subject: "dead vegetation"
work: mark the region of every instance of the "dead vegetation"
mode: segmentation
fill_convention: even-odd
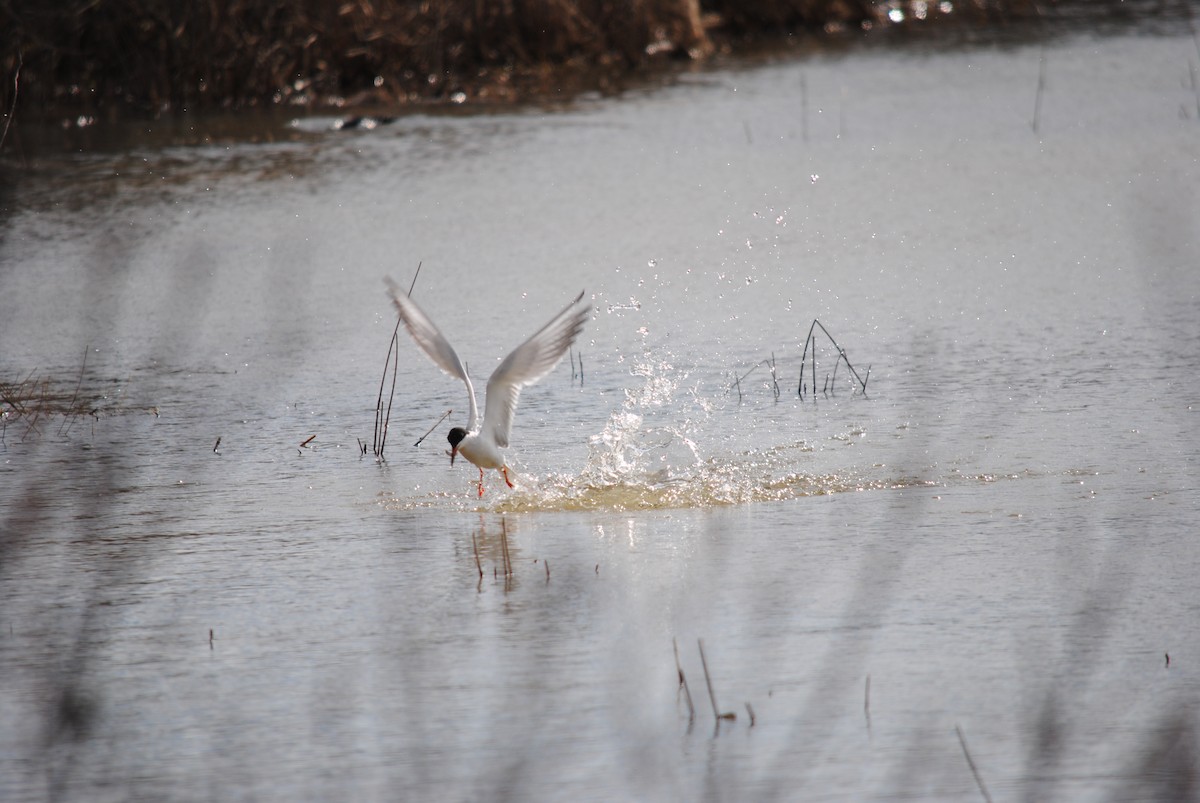
[[[57,379],[40,374],[36,368],[18,377],[8,378],[0,377],[0,450],[6,449],[10,441],[25,442],[48,436],[67,439],[79,424],[94,423],[104,417],[125,413],[151,413],[158,417],[158,407],[143,408],[129,407],[116,403],[106,395],[103,389],[85,381],[89,349],[85,349],[78,373],[74,377]]]
[[[128,111],[151,113],[271,106],[400,106],[420,101],[503,102],[566,94],[582,88],[617,89],[625,76],[649,64],[674,59],[699,60],[752,39],[806,32],[836,33],[895,23],[897,9],[914,19],[988,14],[1031,15],[1039,10],[1033,0],[968,0],[953,5],[913,0],[885,3],[874,0],[508,0],[487,3],[474,0],[243,0],[178,3],[162,0],[73,0],[43,5],[0,0],[0,105],[9,123],[17,113],[33,116],[48,110],[70,110],[86,119]]]

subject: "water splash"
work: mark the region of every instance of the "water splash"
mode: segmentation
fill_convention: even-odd
[[[626,390],[622,407],[612,413],[603,431],[589,439],[589,460],[578,474],[552,474],[521,486],[497,502],[493,509],[499,512],[582,510],[637,510],[706,507],[784,500],[877,487],[899,487],[893,481],[863,478],[852,473],[807,473],[796,468],[815,447],[804,441],[722,455],[701,441],[712,428],[713,402],[688,385],[689,372],[645,351],[631,373],[642,380],[640,387]]]
[[[921,479],[889,476],[885,467],[874,465],[847,468],[840,459],[835,469],[816,442],[789,436],[783,443],[746,449],[747,430],[729,430],[733,410],[721,406],[721,397],[710,398],[693,382],[690,370],[676,365],[673,357],[644,347],[631,370],[635,387],[626,389],[622,405],[611,413],[602,431],[589,439],[587,463],[577,472],[518,477],[517,488],[478,500],[471,494],[438,494],[408,501],[407,507],[438,507],[449,504],[472,510],[515,512],[590,510],[614,511],[695,508],[778,501],[856,491],[900,488],[931,484]],[[824,437],[839,448],[864,436],[864,427],[857,425]]]

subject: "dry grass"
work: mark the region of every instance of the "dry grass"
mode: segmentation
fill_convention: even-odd
[[[114,415],[136,413],[151,413],[158,417],[158,408],[127,407],[108,398],[101,389],[85,383],[87,367],[86,350],[77,376],[54,379],[40,374],[34,369],[20,377],[0,378],[0,452],[10,443],[30,441],[45,436],[68,438],[76,426]]]

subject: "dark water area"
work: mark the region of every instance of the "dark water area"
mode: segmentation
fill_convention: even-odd
[[[1200,328],[1200,55],[1193,32],[1137,28],[1024,42],[868,47],[682,72],[614,98],[588,94],[556,107],[405,115],[370,129],[336,130],[337,116],[297,116],[207,139],[184,124],[93,148],[6,153],[0,289],[0,799],[667,799],[944,800],[1007,799],[1195,799],[1200,660],[1196,639]],[[594,310],[569,360],[522,394],[509,454],[517,488],[491,476],[479,500],[474,469],[446,456],[446,427],[465,423],[463,387],[433,367],[401,333],[385,461],[369,453],[380,378],[395,319],[382,278],[408,285],[421,264],[414,294],[479,376],[582,289]],[[827,338],[805,339],[817,318],[868,382],[864,394]],[[456,412],[419,447],[412,445],[448,408]]]

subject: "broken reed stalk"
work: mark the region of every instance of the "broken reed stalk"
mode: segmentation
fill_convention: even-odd
[[[400,319],[398,318],[390,341],[380,385],[375,412],[375,421],[373,445],[373,453],[378,457],[382,457],[383,447],[383,439],[385,435],[387,423],[383,416],[383,408],[382,399],[387,376],[388,364],[393,361],[394,352],[398,350],[398,331],[400,324]]]
[[[956,724],[955,730],[966,760],[982,795],[986,803],[992,803],[992,799],[981,777],[969,750],[963,733],[960,726]]]
[[[506,519],[502,518],[501,543],[506,589],[508,590],[510,580],[513,575],[507,532]]]
[[[759,367],[764,364],[772,365],[772,372],[774,375],[773,356],[772,354],[772,361],[763,360],[754,365],[744,374],[739,377],[736,373],[734,374],[735,380],[734,384],[730,386],[729,390],[737,389],[740,404],[742,401],[742,391],[740,386],[740,382],[748,377]]]
[[[398,370],[398,357],[399,353],[398,340],[398,329],[393,331],[392,345],[394,349],[390,346],[388,351],[393,353],[393,360],[392,364],[393,370],[392,380],[386,414],[383,420],[379,449],[379,457],[382,458],[385,446],[390,420],[390,414],[393,401]],[[386,364],[385,366],[385,377],[386,375]]]
[[[702,639],[698,639],[699,650],[704,670],[707,687],[717,724],[719,725],[720,721],[725,719],[732,720],[736,720],[736,714],[732,712],[721,713],[717,704],[704,652]]]
[[[373,452],[378,457],[382,459],[385,445],[398,369],[398,332],[401,322],[398,316],[389,345],[377,399],[373,448]],[[392,362],[393,374],[386,416],[383,412],[382,398],[384,385],[386,381],[388,362]],[[419,262],[408,292],[410,296],[413,290],[423,262]]]
[[[802,399],[804,395],[804,371],[806,364],[811,363],[811,369],[812,391],[815,397],[816,377],[816,349],[815,330],[819,327],[838,353],[838,362],[844,361],[850,371],[857,381],[861,391],[865,396],[866,388],[866,382],[858,373],[849,360],[845,351],[818,319],[814,319],[806,338],[802,356],[800,380],[798,386],[798,394]],[[830,386],[827,380],[826,389]],[[838,367],[835,362],[835,372]],[[866,375],[869,377],[869,367]],[[809,355],[811,348],[811,358]]]
[[[476,534],[474,530],[472,532],[472,537],[474,556],[480,581],[482,582],[483,576],[483,572],[479,555]]]
[[[673,638],[673,646],[676,665],[680,687],[684,690],[685,696],[689,709],[689,724],[693,723],[695,716],[695,709],[685,675],[680,663],[677,640]]]
[[[808,357],[810,345],[812,346],[814,352],[813,356],[812,391],[815,397],[815,343],[813,340],[813,331],[816,324],[815,318],[806,337],[802,358],[799,383],[798,386],[798,395],[803,399],[804,383],[804,370]]]
[[[452,409],[448,409],[426,433],[425,433],[414,443],[414,447],[419,447],[420,443],[432,433],[453,411]]]

